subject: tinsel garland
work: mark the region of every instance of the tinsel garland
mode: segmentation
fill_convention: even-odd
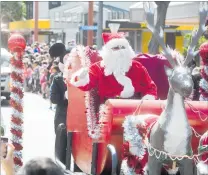
[[[93,89],[85,93],[85,105],[87,110],[86,112],[87,122],[88,134],[92,139],[96,140],[100,139],[103,133],[101,132],[102,130],[102,125],[101,120],[103,120],[105,112],[104,113],[105,109],[104,105],[100,105],[99,110],[98,112],[97,106],[99,103],[96,97],[98,96],[97,91],[97,89]],[[83,46],[78,46],[77,49],[78,54],[81,60],[81,63],[82,67],[87,67],[89,68],[91,64],[90,57],[91,57],[91,53],[90,50],[85,50],[87,49]]]
[[[122,150],[122,159],[123,159],[122,163],[123,165],[121,166],[122,170],[125,175],[144,175],[145,171],[144,169],[147,161],[148,159],[148,153],[146,152],[144,153],[146,154],[141,157],[131,154],[129,148],[130,150],[130,144],[129,142],[125,142],[123,145]]]
[[[98,141],[102,136],[104,133],[102,120],[104,119],[105,113],[105,107],[104,105],[100,105],[99,110],[98,108],[99,102],[97,98],[98,94],[97,93],[97,89],[93,89],[85,93],[85,99],[86,113],[87,123],[88,135],[93,139]],[[90,60],[91,54],[90,50],[85,50],[87,49],[83,46],[80,45],[76,47],[76,49],[77,55],[70,55],[72,56],[79,56],[79,57],[81,61],[81,66],[84,67],[89,68],[91,64],[91,58]],[[69,64],[73,64],[71,60],[70,60],[70,56],[68,58],[69,60],[66,60],[65,63],[64,74],[65,78],[69,78],[68,75],[68,70],[71,65]]]
[[[126,160],[127,167],[124,161],[124,166],[126,167],[122,167],[122,168],[126,175],[126,173],[130,175],[138,174],[143,175],[144,173],[144,168],[146,164],[147,160],[148,153],[147,152],[147,147],[146,147],[144,142],[145,138],[145,136],[147,133],[147,129],[144,120],[138,120],[138,118],[137,117],[133,115],[134,116],[127,116],[123,124],[124,132],[124,140],[126,141],[123,145],[123,153],[122,157],[123,161]],[[130,152],[130,147],[132,147],[133,145],[135,150],[135,147],[137,151],[133,153]]]
[[[158,150],[152,147],[148,141],[144,143],[145,137],[144,135],[149,136],[148,134],[154,123],[149,127],[143,122],[142,117],[143,116],[140,116],[141,120],[136,116],[127,116],[123,123],[124,131],[124,140],[127,141],[123,144],[122,155],[122,166],[121,168],[124,175],[134,175],[139,174],[143,175],[145,172],[145,166],[148,160],[148,154],[151,156],[155,156],[157,159],[163,161],[164,159],[173,160],[171,161],[180,160],[186,158],[194,160],[199,160],[199,157],[205,154],[207,154],[208,148],[207,146],[202,146],[198,148],[199,150],[199,154],[194,155],[190,156],[186,155],[182,156],[169,155],[169,154],[163,151]],[[134,146],[138,148],[138,151],[134,153],[131,152],[130,149],[131,146]],[[171,167],[165,166],[165,167],[168,171],[172,171]],[[206,159],[205,162],[207,161]]]
[[[11,125],[11,130],[12,136],[11,140],[15,148],[14,155],[15,170],[17,171],[23,164],[22,159],[22,153],[23,145],[22,147],[23,123],[23,100],[22,100],[24,95],[23,90],[23,70],[22,55],[20,54],[15,53],[13,57],[11,59],[12,72],[11,73],[11,80],[12,84],[11,89],[11,98],[10,103],[12,108]]]
[[[208,63],[203,60],[204,62],[203,61],[204,66],[203,64],[203,69],[201,71],[201,76],[202,78],[199,84],[200,88],[199,90],[201,95],[200,96],[199,100],[202,101],[208,101]]]

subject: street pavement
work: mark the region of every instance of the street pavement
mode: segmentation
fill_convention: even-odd
[[[42,98],[42,96],[36,94],[28,93],[26,92],[24,96],[24,123],[23,146],[23,161],[24,163],[29,160],[33,158],[41,156],[42,157],[49,157],[53,159],[54,161],[54,147],[55,143],[54,122],[54,111],[50,110],[49,107],[49,101]],[[2,103],[1,113],[6,130],[6,135],[10,138],[11,138],[10,134],[11,112],[11,106],[10,106],[8,101],[3,100]]]

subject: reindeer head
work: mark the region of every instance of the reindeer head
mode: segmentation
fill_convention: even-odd
[[[173,69],[165,67],[165,71],[167,75],[169,80],[169,84],[173,91],[180,94],[180,95],[184,97],[188,97],[191,93],[193,89],[193,83],[190,70],[187,66],[191,60],[195,57],[198,52],[199,51],[194,51],[195,47],[197,44],[198,40],[200,37],[206,30],[205,24],[207,15],[207,4],[208,3],[204,2],[200,4],[199,17],[199,28],[198,30],[193,32],[192,36],[192,40],[190,45],[188,48],[187,55],[185,59],[179,52],[174,51],[168,46],[164,43],[164,34],[162,28],[158,32],[155,28],[154,23],[154,10],[152,2],[145,2],[144,4],[144,8],[146,15],[147,26],[159,43],[163,50],[163,55],[167,58],[169,62]]]

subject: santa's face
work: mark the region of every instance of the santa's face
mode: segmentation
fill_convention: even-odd
[[[106,77],[107,76],[112,74],[115,75],[125,75],[126,72],[128,72],[132,64],[132,60],[135,56],[135,54],[131,47],[126,39],[114,39],[105,45],[100,53],[101,56],[103,60],[102,62],[102,66],[104,67]]]

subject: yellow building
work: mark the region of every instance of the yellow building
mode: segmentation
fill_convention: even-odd
[[[134,23],[126,21],[107,21],[106,23],[106,27],[105,31],[109,31],[109,29],[108,25],[111,23],[119,23],[120,25],[119,31],[121,32],[125,32],[127,34],[127,38],[131,44],[133,49],[137,52],[148,53],[148,46],[152,36],[152,33],[147,28],[145,23]],[[178,26],[180,25],[166,25],[165,29],[164,30],[164,35],[165,43],[171,47],[172,48],[177,50],[182,53],[185,41],[184,38],[184,34],[188,32],[188,33],[192,31],[194,28],[193,24],[192,26],[188,26],[184,25]]]
[[[27,42],[32,43],[33,41],[33,37],[35,24],[35,20],[33,19],[29,20],[21,21],[10,22],[9,24],[9,28],[10,32],[19,32],[23,34],[27,41]],[[38,41],[41,42],[48,42],[50,37],[51,34],[52,36],[52,32],[50,32],[50,20],[46,19],[40,19],[38,22],[38,30],[39,28],[38,35]]]

